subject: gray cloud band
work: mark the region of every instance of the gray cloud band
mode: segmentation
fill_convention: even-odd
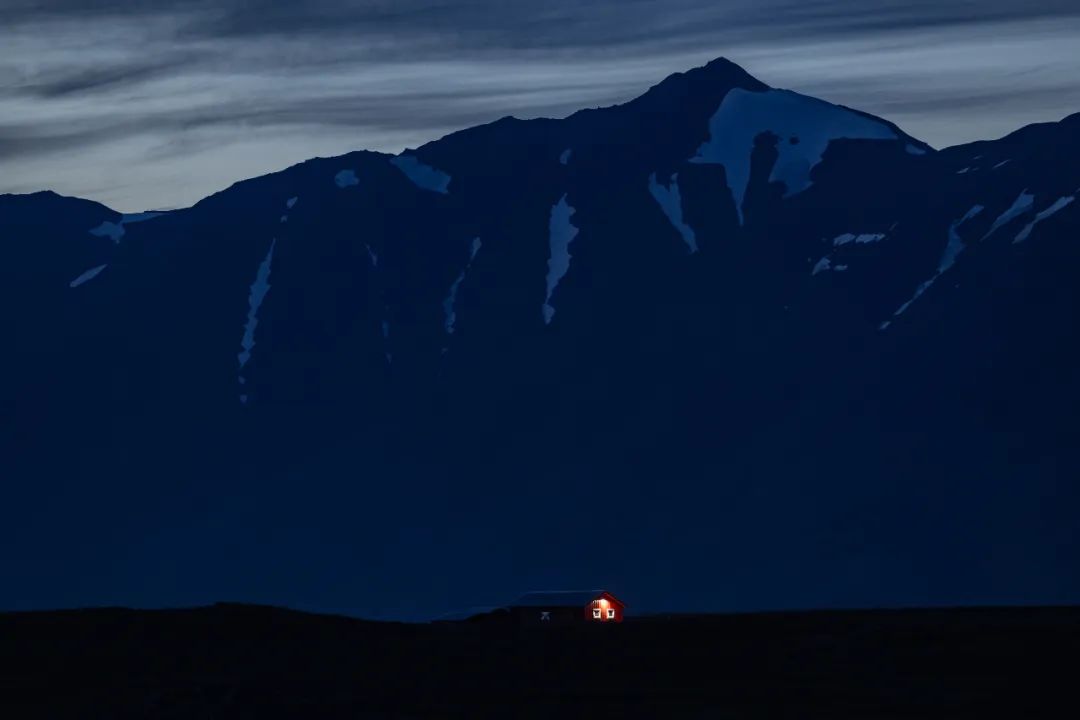
[[[6,25],[33,23],[45,19],[112,20],[167,15],[178,19],[177,26],[184,34],[206,38],[231,38],[264,35],[364,35],[434,36],[468,43],[479,39],[503,48],[594,47],[666,36],[680,37],[700,33],[709,34],[725,30],[784,36],[794,29],[816,35],[854,33],[885,29],[909,29],[1056,16],[1075,16],[1078,10],[1073,0],[847,0],[559,0],[538,3],[497,0],[307,0],[303,3],[278,0],[7,0],[0,16]]]

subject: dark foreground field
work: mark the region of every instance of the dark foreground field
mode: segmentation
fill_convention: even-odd
[[[640,618],[616,626],[520,631],[500,622],[412,625],[369,622],[262,607],[219,605],[207,608],[161,611],[98,610],[0,614],[0,718],[143,718],[351,718],[691,718],[891,718],[1080,717],[1080,608],[866,611]]]

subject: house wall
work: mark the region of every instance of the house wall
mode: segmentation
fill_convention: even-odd
[[[623,618],[623,605],[612,597],[608,596],[603,596],[609,601],[609,607],[615,611],[615,617],[610,619],[604,617],[598,621],[593,617],[593,608],[603,608],[599,598],[591,603],[585,609],[585,618],[591,622],[622,622]]]
[[[585,615],[580,607],[520,607],[511,609],[512,614],[519,624],[532,626],[581,624],[584,620]],[[543,612],[549,613],[549,620],[542,620]]]
[[[570,624],[623,622],[623,605],[613,598],[608,598],[611,607],[615,612],[615,617],[611,619],[596,620],[593,616],[593,607],[600,607],[599,599],[583,607],[573,606],[524,607],[515,607],[510,609],[511,614],[518,624],[528,626],[565,625]],[[544,612],[548,613],[549,620],[543,620]]]

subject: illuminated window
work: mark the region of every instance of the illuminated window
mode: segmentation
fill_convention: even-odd
[[[597,619],[601,619],[602,618],[601,609],[599,608],[594,608],[593,611],[593,618]]]
[[[607,611],[607,618],[610,619],[614,619],[615,617],[615,609],[613,608],[608,608]]]

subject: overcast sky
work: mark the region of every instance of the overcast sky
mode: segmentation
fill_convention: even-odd
[[[1027,123],[1059,119],[1080,109],[1080,1],[1062,0],[0,0],[0,193],[49,189],[99,200],[121,211],[184,206],[237,180],[277,170],[308,158],[364,149],[398,152],[460,128],[508,115],[560,117],[580,108],[630,100],[669,74],[724,55],[770,85],[789,88],[882,115],[936,147],[1000,136]]]

